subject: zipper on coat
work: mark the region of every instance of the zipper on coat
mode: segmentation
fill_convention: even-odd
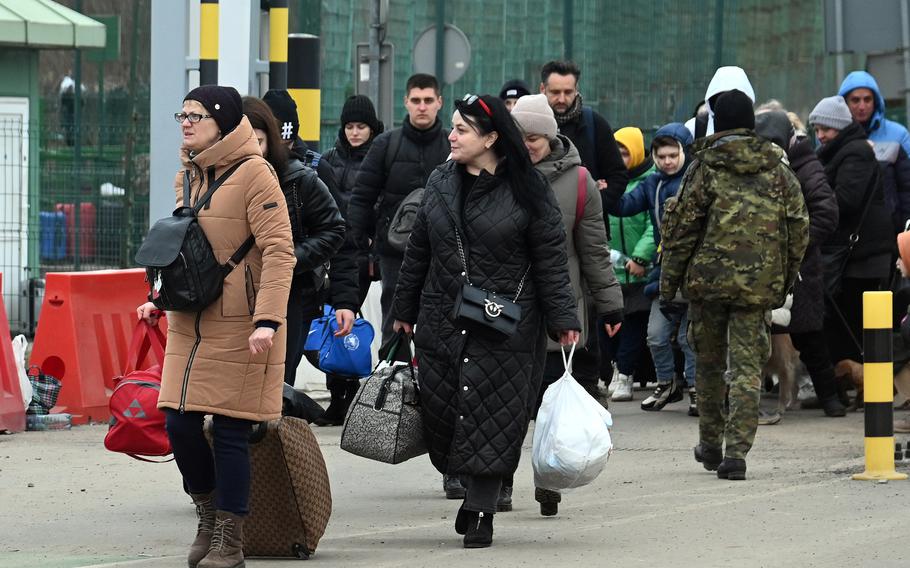
[[[631,258],[631,255],[627,253],[627,247],[625,237],[624,224],[623,217],[618,217],[619,223],[620,236],[621,246],[621,251],[623,255]],[[629,285],[631,278],[628,269],[624,264],[624,277],[626,281],[625,283]]]
[[[181,391],[180,401],[178,409],[180,414],[184,414],[190,372],[195,356],[201,341],[200,323],[202,312],[198,312],[196,315],[195,324],[195,341],[190,353],[185,370]]]

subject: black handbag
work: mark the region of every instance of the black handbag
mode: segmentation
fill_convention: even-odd
[[[530,269],[529,265],[519,283],[515,297],[511,300],[497,294],[472,285],[470,281],[467,259],[457,226],[455,232],[458,249],[464,269],[465,282],[456,299],[454,310],[455,319],[481,326],[486,329],[494,331],[506,336],[511,336],[516,332],[522,313],[521,307],[517,302]]]
[[[823,247],[822,253],[824,294],[830,299],[836,298],[842,290],[842,280],[853,251],[859,240],[859,234],[871,206],[875,186],[873,183],[867,191],[863,210],[855,229],[849,236],[847,244]]]

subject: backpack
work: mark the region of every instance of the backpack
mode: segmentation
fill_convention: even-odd
[[[214,193],[246,160],[240,160],[213,182],[210,178],[208,190],[194,206],[190,206],[190,194],[189,171],[184,172],[184,196],[183,206],[176,209],[171,217],[161,219],[153,225],[135,257],[136,263],[146,268],[146,278],[150,288],[148,299],[159,309],[171,311],[200,312],[221,296],[224,280],[231,271],[250,251],[255,241],[253,236],[248,237],[224,265],[219,263],[198,220],[198,212],[208,204]]]
[[[425,188],[417,188],[407,195],[400,203],[390,223],[387,235],[387,242],[393,248],[401,252],[405,251],[411,233],[416,220],[417,212],[424,195]]]
[[[172,453],[165,426],[165,415],[157,406],[161,382],[161,366],[155,365],[145,370],[133,370],[141,364],[151,349],[159,361],[164,361],[165,337],[158,326],[151,326],[140,320],[135,327],[127,358],[127,366],[122,376],[114,379],[115,387],[109,401],[109,408],[111,416],[109,430],[104,439],[105,448],[110,451],[124,453],[140,461],[153,461],[140,456],[165,456]]]
[[[587,195],[587,178],[588,170],[583,166],[579,166],[578,171],[577,193],[575,217],[575,223],[572,230],[577,229],[577,228],[584,216],[584,211]]]
[[[582,116],[583,124],[585,125],[586,137],[591,149],[595,156],[597,155],[596,130],[594,119],[593,111],[592,107],[582,106]]]

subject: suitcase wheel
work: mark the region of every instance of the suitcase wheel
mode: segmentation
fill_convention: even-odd
[[[292,552],[298,559],[305,560],[309,559],[310,552],[305,545],[299,543],[295,543],[292,547]]]

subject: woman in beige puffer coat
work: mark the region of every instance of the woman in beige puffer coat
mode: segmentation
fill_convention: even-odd
[[[225,278],[222,296],[199,313],[169,312],[169,330],[158,406],[166,412],[168,433],[177,463],[200,516],[197,534],[188,558],[189,566],[203,568],[242,566],[242,526],[248,510],[250,471],[248,439],[254,421],[272,420],[280,417],[285,353],[285,313],[295,260],[287,206],[274,171],[261,155],[256,135],[242,111],[241,97],[230,87],[204,86],[190,92],[184,101],[182,113],[175,115],[183,130],[182,163],[175,185],[178,205],[182,204],[184,171],[190,172],[191,205],[205,193],[211,183],[239,161],[245,160],[215,193],[197,217],[218,261],[224,264],[251,234],[256,244]],[[213,414],[213,453],[203,434],[204,415]],[[154,319],[154,304],[148,303],[137,309],[141,318]]]

